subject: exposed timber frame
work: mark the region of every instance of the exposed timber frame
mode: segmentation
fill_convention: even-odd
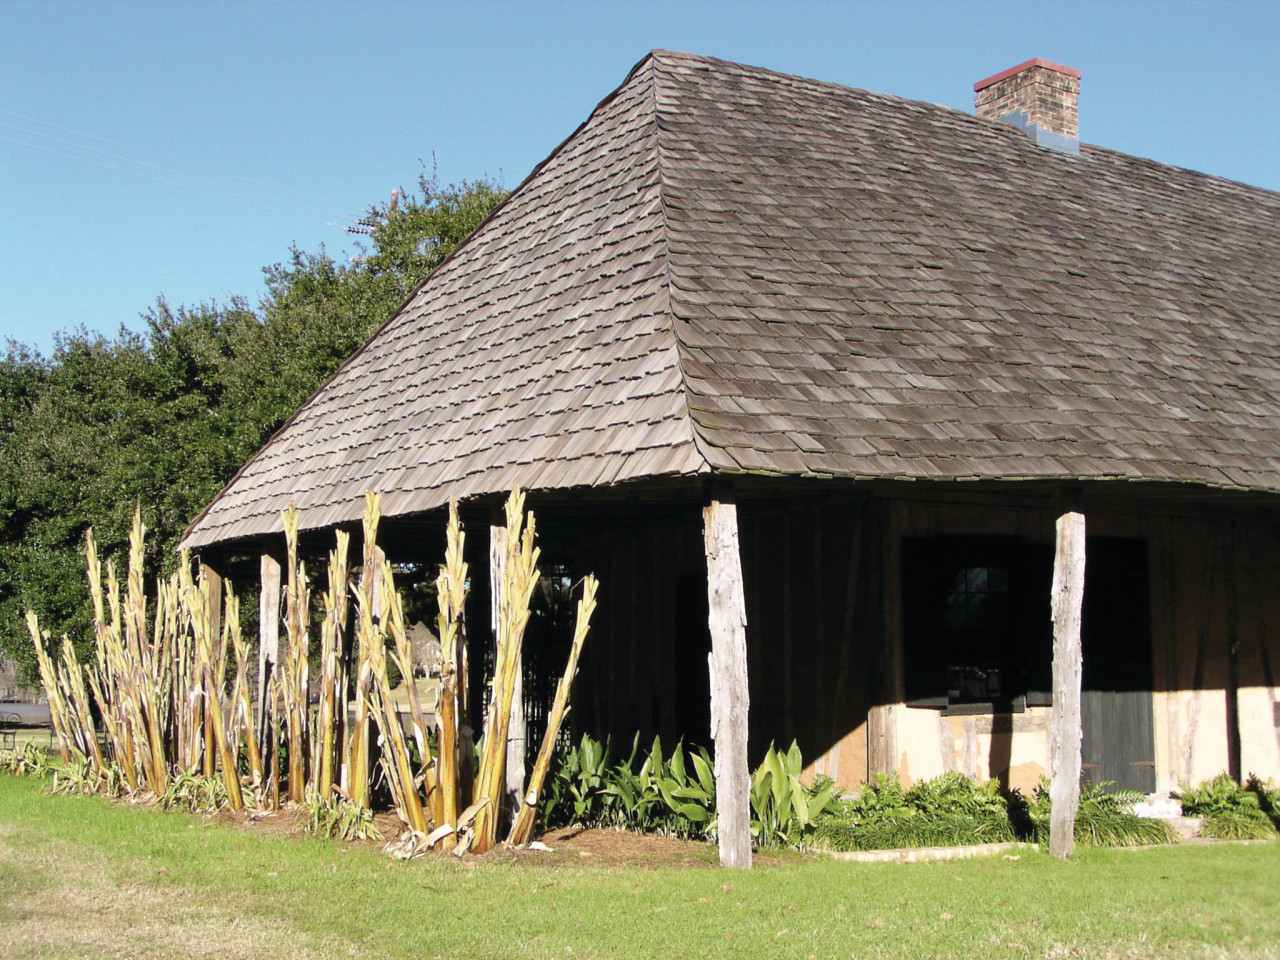
[[[1082,720],[1081,697],[1083,662],[1081,640],[1082,608],[1085,579],[1086,543],[1085,515],[1081,512],[1079,490],[1068,490],[1062,494],[1056,524],[1056,543],[1052,587],[1053,649],[1052,677],[1053,695],[1049,751],[1051,787],[1050,854],[1060,858],[1070,857],[1073,849],[1075,823],[1079,805],[1082,755]]]
[[[717,489],[703,510],[710,628],[712,649],[709,659],[711,698],[711,732],[715,748],[716,807],[720,864],[727,867],[750,868],[752,861],[750,829],[750,778],[747,754],[749,696],[746,645],[746,611],[736,505],[729,491]]]

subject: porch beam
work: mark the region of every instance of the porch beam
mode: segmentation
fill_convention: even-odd
[[[1069,857],[1074,847],[1074,828],[1079,806],[1082,739],[1081,691],[1082,673],[1081,623],[1084,588],[1086,528],[1085,517],[1079,506],[1079,492],[1070,492],[1062,496],[1056,526],[1056,542],[1051,603],[1053,626],[1053,696],[1050,737],[1051,819],[1049,848],[1052,855],[1061,858]]]
[[[745,632],[746,611],[736,505],[722,490],[719,499],[712,499],[704,508],[704,532],[708,582],[709,621],[712,644],[709,660],[711,699],[711,733],[714,743],[719,855],[721,866],[749,869],[752,863],[750,828],[750,778],[747,756],[749,697]]]

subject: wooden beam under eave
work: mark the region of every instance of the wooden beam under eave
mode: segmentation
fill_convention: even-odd
[[[747,754],[749,697],[746,648],[746,611],[736,506],[732,501],[712,499],[704,509],[704,530],[708,583],[709,621],[712,645],[709,661],[711,685],[711,733],[715,748],[716,806],[720,863],[723,867],[750,868],[752,864],[750,825],[750,777]]]
[[[1080,796],[1082,733],[1081,691],[1082,683],[1082,655],[1081,636],[1082,606],[1085,582],[1086,538],[1085,516],[1078,508],[1078,496],[1064,496],[1056,526],[1056,541],[1051,604],[1054,634],[1052,675],[1053,691],[1049,748],[1051,817],[1049,849],[1052,855],[1062,858],[1070,857],[1074,844],[1074,831]]]

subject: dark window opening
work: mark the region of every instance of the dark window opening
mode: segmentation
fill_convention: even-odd
[[[948,536],[903,540],[903,587],[907,702],[911,705],[946,709],[953,712],[1018,712],[1029,703],[1045,703],[1049,694],[1051,627],[1049,612],[1051,554],[1047,547],[1025,544],[1015,537]]]

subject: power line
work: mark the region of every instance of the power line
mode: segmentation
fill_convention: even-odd
[[[363,212],[348,205],[333,202],[326,199],[280,187],[235,174],[227,173],[216,169],[133,146],[0,108],[0,113],[32,123],[35,123],[78,136],[104,143],[127,150],[212,173],[220,177],[237,180],[266,188],[275,192],[281,192],[317,202],[346,211],[358,213]],[[47,135],[30,131],[36,135],[53,139]],[[188,176],[175,171],[170,171],[182,176]]]
[[[0,141],[10,142],[122,173],[174,187],[198,193],[250,207],[330,227],[338,226],[337,221],[323,221],[291,211],[259,204],[237,197],[220,194],[184,183],[167,180],[126,168],[118,167],[88,158],[68,153],[38,144],[31,143],[0,135]],[[351,218],[343,217],[337,219],[348,220]]]

